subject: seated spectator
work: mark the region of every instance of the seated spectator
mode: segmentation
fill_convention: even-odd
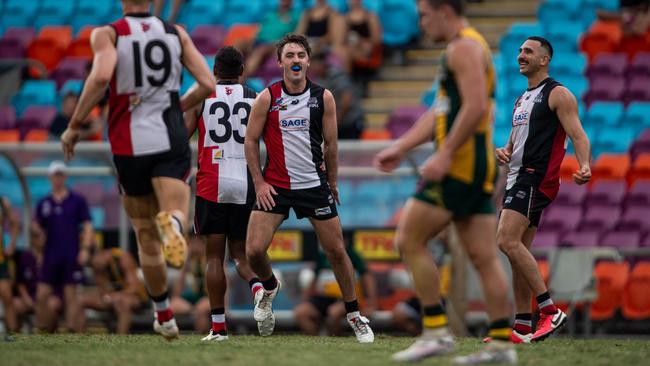
[[[32,225],[30,232],[30,239],[31,249],[23,251],[17,259],[16,281],[14,295],[14,307],[17,315],[18,325],[20,329],[21,322],[25,320],[28,316],[35,313],[36,294],[38,278],[43,262],[43,251],[45,243],[45,238],[41,232]],[[50,314],[54,314],[54,318],[58,318],[62,308],[63,291],[61,287],[55,287],[51,296],[46,302],[46,306]]]
[[[179,275],[172,288],[172,293],[170,305],[172,312],[176,315],[193,315],[195,323],[195,328],[198,332],[203,333],[208,332],[211,327],[210,305],[208,300],[205,279],[206,260],[204,244],[199,237],[192,237],[189,242],[190,250],[189,257]]]
[[[175,23],[178,16],[180,12],[181,5],[186,1],[184,0],[170,0],[172,5],[171,4],[171,9],[167,19],[171,23]],[[165,4],[166,0],[153,0],[154,6],[153,15],[157,17],[161,17],[164,9]]]
[[[2,229],[0,237],[0,299],[2,303],[4,311],[4,322],[7,332],[5,339],[9,341],[12,340],[11,333],[18,331],[18,328],[15,309],[13,305],[12,286],[14,279],[13,267],[14,261],[14,255],[16,248],[16,243],[20,228],[17,220],[12,210],[10,200],[3,196],[0,196],[0,225]],[[4,229],[6,223],[10,236],[9,243],[5,248],[4,243]]]
[[[143,283],[138,277],[136,260],[131,254],[118,248],[103,249],[92,256],[91,265],[96,287],[81,296],[79,302],[80,311],[77,320],[77,332],[84,332],[86,328],[86,322],[85,309],[110,312],[114,314],[117,321],[116,334],[129,334],[133,312],[148,305],[148,297]]]
[[[626,52],[631,58],[638,52],[643,51],[650,52],[650,1],[646,0],[620,0],[620,7],[618,11],[614,11],[598,10],[597,14],[599,19],[591,25],[589,33],[595,32],[608,34],[608,37],[618,43],[618,50],[611,51]]]
[[[79,96],[73,92],[68,92],[63,98],[61,109],[50,126],[50,133],[51,137],[58,139],[65,130],[76,107],[79,99]],[[95,107],[90,116],[88,121],[83,126],[81,130],[81,140],[89,140],[98,141],[102,139],[102,135],[104,123],[101,116],[99,107]]]
[[[275,43],[281,39],[285,34],[294,32],[298,24],[300,17],[300,13],[296,10],[292,9],[292,0],[280,0],[277,12],[266,13],[261,21],[256,43],[248,58],[244,74],[247,77],[254,75],[262,64],[275,50]],[[246,52],[244,45],[243,51]]]
[[[321,324],[326,324],[328,335],[338,335],[342,332],[341,325],[346,313],[341,291],[337,283],[329,261],[324,252],[319,251],[313,281],[303,292],[303,301],[295,307],[294,313],[299,326],[306,335],[319,335]],[[356,272],[364,293],[364,314],[371,314],[377,309],[377,297],[376,284],[373,276],[367,269],[366,264],[352,245],[346,245],[346,251]]]
[[[380,22],[377,15],[364,8],[361,0],[348,0],[349,11],[345,18],[345,52],[337,56],[342,57],[347,57],[347,61],[348,69],[352,75],[361,77],[361,80],[365,82],[368,78],[372,76],[381,65],[382,57],[382,31]]]
[[[327,0],[317,0],[315,6],[309,9],[304,10],[297,28],[296,33],[305,35],[309,40],[312,48],[329,49],[341,46],[343,36],[342,17],[337,11],[328,4]]]
[[[329,64],[327,58],[327,54],[319,51],[313,54],[310,61],[310,72],[315,82],[331,91],[336,101],[337,112],[338,132],[339,139],[358,139],[364,128],[365,115],[361,101],[360,91],[355,87],[347,73],[341,69]]]

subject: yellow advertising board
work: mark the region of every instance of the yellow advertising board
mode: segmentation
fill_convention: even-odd
[[[277,231],[275,234],[272,242],[267,252],[272,261],[298,261],[302,260],[303,252],[302,253],[303,243],[303,235],[301,231]]]
[[[394,244],[395,234],[395,230],[366,231],[360,230],[354,233],[353,242],[355,248],[364,259],[369,260],[397,260],[400,258],[399,253]]]

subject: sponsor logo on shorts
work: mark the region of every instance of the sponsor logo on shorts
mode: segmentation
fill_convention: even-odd
[[[511,203],[513,198],[512,196],[508,196],[507,198],[506,196],[505,203],[505,204],[509,204]]]
[[[310,122],[309,118],[299,117],[288,117],[280,120],[280,128],[284,130],[292,131],[297,130],[309,130]]]
[[[315,209],[315,215],[319,216],[328,215],[332,213],[332,211],[330,207],[328,206],[324,207]]]
[[[527,193],[525,191],[521,191],[521,190],[517,192],[515,196],[520,199],[522,199],[526,198]]]

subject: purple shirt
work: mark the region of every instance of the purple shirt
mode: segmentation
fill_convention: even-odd
[[[36,213],[36,219],[46,233],[45,256],[66,257],[75,257],[78,255],[80,238],[80,227],[82,223],[91,220],[88,207],[86,201],[82,196],[71,191],[70,190],[67,196],[62,202],[57,202],[51,195],[44,198],[38,203]]]
[[[36,295],[36,289],[38,281],[38,274],[40,269],[37,263],[36,258],[32,252],[28,251],[24,251],[21,256],[18,265],[18,270],[16,278],[16,283],[25,285],[32,299],[35,299]]]

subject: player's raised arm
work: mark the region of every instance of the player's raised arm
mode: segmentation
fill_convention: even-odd
[[[182,60],[183,64],[194,78],[198,84],[196,88],[191,88],[181,99],[181,108],[184,112],[195,106],[203,101],[213,90],[216,82],[204,58],[196,48],[186,31],[181,26],[175,26],[178,32],[181,41],[182,49]]]
[[[244,144],[246,161],[255,187],[257,203],[258,207],[264,208],[266,210],[270,210],[275,204],[272,195],[277,194],[271,185],[265,182],[261,169],[260,160],[259,140],[263,133],[266,121],[267,113],[270,107],[271,97],[267,88],[258,95],[253,104],[247,126],[245,140]]]
[[[336,202],[340,204],[337,185],[338,163],[338,138],[336,112],[336,103],[332,94],[329,90],[325,90],[323,95],[324,103],[324,113],[322,122],[324,146],[324,160],[327,171],[327,179],[333,196]]]
[[[587,183],[591,179],[590,162],[590,143],[579,119],[578,110],[576,99],[568,89],[562,86],[558,86],[552,90],[549,96],[549,107],[556,112],[558,118],[567,135],[572,141],[580,168],[573,176],[576,183],[581,184]]]

